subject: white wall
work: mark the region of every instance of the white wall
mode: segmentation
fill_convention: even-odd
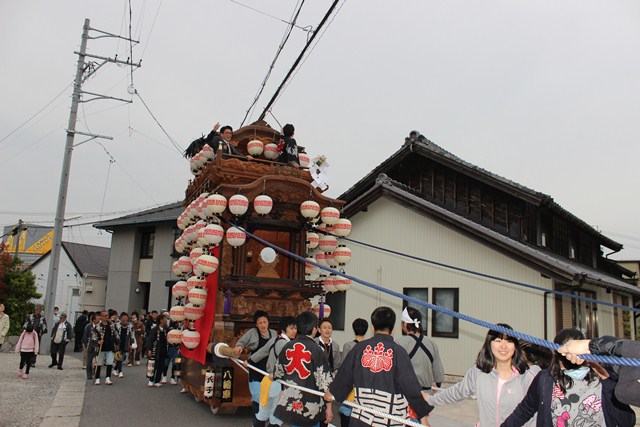
[[[54,306],[58,306],[61,312],[68,312],[71,307],[69,306],[71,294],[73,288],[80,288],[82,285],[82,277],[76,269],[66,251],[62,250],[60,256],[56,293]],[[31,269],[36,278],[37,292],[43,295],[42,297],[32,302],[39,304],[44,304],[51,255],[47,254]],[[53,318],[50,316],[46,318],[48,322]],[[69,318],[73,318],[71,313]]]
[[[353,253],[352,260],[345,270],[354,276],[401,293],[403,287],[430,287],[439,287],[459,288],[459,312],[493,323],[507,323],[519,331],[543,338],[543,294],[539,292],[480,278],[377,251],[353,244],[348,244]],[[546,288],[553,286],[551,280],[543,278],[539,273],[484,245],[436,221],[386,199],[382,198],[368,206],[368,212],[361,212],[351,218],[353,229],[350,238],[401,252]],[[474,362],[487,332],[485,328],[459,320],[459,338],[436,338],[447,374],[463,375]],[[398,316],[396,336],[399,332],[399,319],[403,300],[355,283],[347,293],[345,332],[334,331],[334,339],[341,344],[354,338],[350,326],[354,318],[361,317],[369,321],[371,312],[378,306],[384,305],[394,308]],[[548,298],[548,326],[551,336],[555,330],[553,298]],[[431,313],[429,312],[429,337],[431,334]]]

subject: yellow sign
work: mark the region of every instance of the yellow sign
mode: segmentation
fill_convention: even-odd
[[[15,237],[11,234],[6,241],[5,251],[10,252],[15,252],[16,250]],[[24,252],[26,241],[26,230],[22,230],[19,235],[18,242],[18,252]]]
[[[52,249],[53,237],[53,229],[44,236],[24,251],[24,253],[41,254],[45,254]]]

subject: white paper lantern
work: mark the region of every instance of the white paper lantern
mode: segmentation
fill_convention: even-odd
[[[264,144],[259,140],[252,140],[247,143],[247,150],[249,154],[255,157],[256,157],[263,153],[264,149]]]
[[[191,171],[193,175],[198,176],[201,172],[199,163],[200,162],[196,163],[196,156],[195,156],[190,159],[190,171]]]
[[[344,237],[348,236],[351,232],[352,228],[352,224],[348,219],[344,218],[340,218],[332,227],[332,233],[337,236]]]
[[[324,278],[323,284],[322,286],[324,291],[328,293],[332,293],[337,291],[337,289],[335,285],[335,281],[338,277],[334,275],[329,275],[325,280]]]
[[[308,250],[312,250],[316,248],[318,246],[319,242],[319,236],[317,233],[308,231],[306,234],[306,242],[307,248]]]
[[[351,251],[348,247],[344,246],[338,246],[333,252],[333,256],[334,260],[339,264],[337,265],[343,266],[349,263],[351,259],[352,255]]]
[[[202,272],[206,275],[214,273],[217,269],[219,264],[218,259],[214,256],[207,254],[202,254],[197,260],[197,265]]]
[[[185,317],[185,307],[181,305],[173,306],[170,310],[170,315],[169,313],[171,320],[172,320],[176,322],[180,322],[184,321]]]
[[[308,167],[310,163],[310,159],[309,155],[303,152],[302,152],[298,154],[299,162],[300,167],[305,168],[307,168]]]
[[[316,265],[308,263],[305,263],[305,274],[307,274],[312,275],[317,273],[319,269]],[[315,258],[311,257],[306,257],[307,261],[313,262],[317,262]]]
[[[327,258],[328,255],[324,252],[317,252],[315,255],[316,262],[320,265],[327,267],[328,267]],[[321,270],[320,275],[321,273],[322,275],[325,270]]]
[[[324,308],[323,313],[320,313],[320,304],[316,304],[312,309],[313,313],[320,318],[324,318],[329,317],[331,313],[331,309],[329,305],[325,303],[323,304]]]
[[[187,348],[191,350],[197,348],[200,343],[201,338],[199,333],[194,330],[184,330],[182,336],[182,342]]]
[[[195,306],[201,306],[205,305],[207,297],[207,292],[205,289],[193,287],[188,293],[189,302]]]
[[[226,233],[226,237],[227,241],[231,246],[236,247],[240,246],[245,243],[246,239],[246,233],[238,228],[236,227],[230,227]]]
[[[181,343],[183,331],[179,329],[171,329],[167,334],[167,341],[169,344],[176,345]]]
[[[178,262],[183,274],[187,274],[191,272],[193,267],[193,266],[191,262],[190,257],[186,256],[181,256],[178,260]]]
[[[335,236],[331,235],[322,235],[319,237],[318,248],[322,251],[327,252],[331,252],[336,249],[338,244],[338,240]]]
[[[206,280],[201,278],[197,276],[191,276],[187,281],[187,286],[189,291],[195,287],[206,288]]]
[[[271,160],[275,160],[276,159],[280,156],[277,145],[273,143],[269,143],[264,146],[264,155],[267,159]]]
[[[317,217],[320,211],[320,206],[316,201],[308,200],[301,203],[300,208],[301,213],[305,218],[310,219]]]
[[[212,147],[211,147],[207,144],[206,143],[202,149],[202,151],[203,155],[207,162],[208,162],[212,161],[215,157],[215,153]]]
[[[330,252],[325,254],[326,256],[325,261],[328,265],[330,268],[335,269],[338,267],[338,263],[335,259],[333,253],[334,252]]]
[[[349,279],[342,277],[338,277],[334,282],[335,288],[339,291],[346,291],[351,287],[352,281]]]
[[[191,225],[187,227],[186,227],[182,234],[182,236],[186,242],[188,244],[192,244],[196,242],[197,238],[197,228],[195,228],[195,225]]]
[[[178,261],[176,261],[172,263],[172,271],[176,276],[180,276],[183,275],[183,272],[180,266]]]
[[[178,298],[183,298],[187,296],[188,295],[188,291],[187,282],[183,280],[176,282],[172,287],[172,293],[173,297]]]
[[[203,233],[203,237],[208,247],[209,246],[214,245],[218,245],[224,236],[224,229],[220,225],[216,224],[210,224],[200,231],[204,232]]]
[[[272,198],[266,195],[259,195],[253,200],[254,210],[260,215],[267,215],[272,210],[273,206],[273,202]]]
[[[249,203],[248,199],[244,195],[236,194],[229,199],[228,203],[229,211],[236,216],[240,216],[245,214],[248,209]]]
[[[325,207],[320,213],[320,215],[322,222],[328,225],[332,225],[336,223],[340,217],[340,213],[339,210],[333,207]]]
[[[188,223],[185,222],[185,219],[186,215],[184,212],[180,214],[176,221],[177,225],[180,230],[184,230],[186,227]]]
[[[198,258],[204,254],[204,250],[199,247],[197,247],[192,249],[189,256],[192,266],[195,267]]]
[[[204,311],[202,307],[197,307],[190,303],[184,306],[184,310],[185,318],[191,321],[194,321],[198,319],[202,316]]]
[[[204,209],[210,218],[213,214],[219,214],[223,212],[226,208],[227,204],[227,199],[223,195],[217,194],[213,194],[208,196],[204,203]]]

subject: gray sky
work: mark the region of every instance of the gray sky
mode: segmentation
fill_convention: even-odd
[[[297,140],[312,155],[325,154],[330,162],[330,196],[336,197],[398,149],[413,129],[465,160],[553,197],[556,202],[626,247],[615,259],[640,259],[640,226],[637,221],[640,144],[640,2],[630,1],[403,1],[347,0],[272,111],[280,123],[295,123]],[[0,96],[0,140],[60,94],[43,112],[0,143],[0,176],[3,181],[0,226],[23,220],[53,225],[68,115],[73,78],[84,18],[90,18],[92,28],[128,35],[128,4],[124,1],[0,1]],[[286,29],[285,23],[230,1],[132,1],[132,34],[142,42],[133,48],[133,57],[144,65],[133,74],[133,84],[161,124],[182,148],[220,121],[238,127],[256,93]],[[93,101],[80,108],[78,130],[113,136],[115,140],[86,143],[74,150],[66,217],[83,216],[70,224],[154,206],[182,199],[190,175],[188,166],[137,98],[131,106],[114,101]],[[107,64],[83,86],[85,90],[128,99],[129,69]],[[252,117],[256,120],[307,39],[307,32],[295,28]],[[288,21],[297,2],[245,0],[243,4]],[[114,39],[89,40],[89,53],[127,58],[128,43]],[[306,1],[298,20],[300,27],[317,26],[330,2]],[[65,238],[82,243],[109,245],[108,234],[99,235],[88,226],[72,227]]]

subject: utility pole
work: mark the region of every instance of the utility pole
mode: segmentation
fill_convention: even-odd
[[[86,53],[87,41],[91,39],[107,37],[121,38],[133,42],[132,40],[91,28],[88,17],[84,22],[80,51],[76,53],[78,57],[70,114],[66,134],[66,139],[54,226],[53,240],[45,296],[45,304],[44,315],[50,323],[53,318],[49,317],[53,312],[57,290],[57,283],[61,251],[61,246],[64,218],[66,206],[71,160],[74,147],[97,138],[114,139],[111,137],[75,131],[79,103],[99,99],[112,99],[124,102],[131,103],[131,101],[82,91],[82,85],[86,79],[96,72],[101,66],[108,62],[140,67],[140,63],[134,64],[128,60],[126,61],[93,55]],[[40,350],[41,354],[48,354],[51,341],[47,339],[42,341]],[[74,145],[74,138],[76,134],[88,136],[89,139]],[[94,58],[104,61],[96,66],[86,63],[86,58]],[[81,100],[83,93],[96,96],[88,100]],[[95,37],[89,37],[90,29],[103,35]]]
[[[17,226],[13,228],[12,232],[11,233],[13,236],[13,240],[15,245],[15,249],[14,258],[18,258],[19,251],[20,235],[21,232],[24,224],[22,219],[19,219]]]

